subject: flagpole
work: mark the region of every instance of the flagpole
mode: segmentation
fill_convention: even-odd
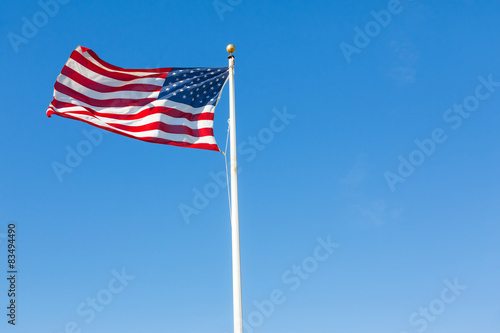
[[[234,333],[242,333],[243,329],[242,305],[240,252],[239,235],[238,193],[237,174],[237,157],[236,134],[235,107],[234,71],[234,66],[235,60],[233,55],[235,48],[233,44],[229,44],[226,49],[230,55],[228,56],[229,64],[229,90],[230,96],[229,100],[230,106],[230,165],[231,187],[231,218],[232,240],[232,257],[233,279],[233,305],[234,327]]]

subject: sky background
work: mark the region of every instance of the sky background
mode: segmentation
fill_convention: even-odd
[[[182,332],[232,333],[231,231],[226,187],[216,184],[209,174],[224,171],[224,157],[221,153],[147,143],[104,131],[74,168],[67,165],[68,151],[90,145],[84,131],[94,130],[89,124],[44,114],[52,98],[54,81],[73,50],[80,44],[95,51],[104,61],[125,68],[188,67],[226,67],[226,44],[236,44],[236,105],[240,171],[239,180],[243,308],[246,333],[322,332],[337,333],[467,332],[496,333],[500,332],[500,148],[500,83],[499,2],[490,0],[410,1],[367,0],[359,1],[68,1],[3,1],[0,13],[2,91],[0,133],[0,276],[7,276],[7,224],[17,223],[17,326],[7,324],[7,279],[0,283],[1,331],[58,333],[75,332]],[[224,150],[228,115],[228,86],[215,112],[215,137]],[[465,101],[473,111],[460,114],[449,110]],[[72,170],[58,178],[53,163],[63,164]],[[376,22],[372,12],[389,11],[382,26]],[[318,240],[338,244],[328,254]],[[191,207],[195,213],[182,216],[180,208]],[[121,284],[114,276],[123,273],[129,277]],[[87,303],[96,298],[98,312]],[[199,199],[207,188],[211,198]],[[271,130],[271,123],[280,125],[280,131]],[[285,122],[276,116],[289,114]],[[428,145],[420,149],[415,140]]]

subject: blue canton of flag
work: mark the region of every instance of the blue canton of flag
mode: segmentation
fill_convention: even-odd
[[[165,80],[159,94],[158,99],[167,99],[176,102],[189,105],[194,108],[201,107],[207,105],[216,105],[219,99],[222,88],[228,76],[228,67],[222,67],[218,68],[173,68]]]

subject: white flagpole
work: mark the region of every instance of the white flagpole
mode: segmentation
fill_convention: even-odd
[[[229,44],[226,49],[229,54],[229,66],[230,120],[230,164],[231,186],[231,218],[232,240],[232,257],[233,279],[233,305],[234,327],[234,333],[243,333],[243,325],[241,291],[241,279],[240,256],[239,231],[238,198],[237,171],[237,154],[236,137],[235,104],[234,75],[234,64],[235,62],[233,54],[235,48],[233,44]]]

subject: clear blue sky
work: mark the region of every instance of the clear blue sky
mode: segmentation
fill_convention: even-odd
[[[3,331],[56,333],[69,332],[187,332],[228,333],[232,331],[231,242],[226,188],[210,176],[225,169],[221,153],[146,143],[108,132],[99,133],[83,122],[45,115],[57,76],[72,51],[79,45],[93,49],[103,60],[124,68],[227,66],[226,44],[236,44],[236,109],[241,172],[239,178],[243,300],[246,333],[323,332],[335,333],[500,332],[500,148],[500,85],[499,2],[486,0],[266,1],[116,1],[46,0],[2,3],[0,12],[2,91],[0,183],[0,246],[1,276],[6,276],[8,222],[17,222],[18,288],[16,328],[6,323],[7,281],[0,282],[0,326]],[[228,90],[226,86],[215,115],[215,137],[224,148],[228,114]],[[53,169],[56,162],[72,170],[59,175]],[[84,156],[68,160],[68,151],[85,152]],[[181,208],[190,207],[193,214],[181,215]],[[93,132],[93,143],[83,132]]]

